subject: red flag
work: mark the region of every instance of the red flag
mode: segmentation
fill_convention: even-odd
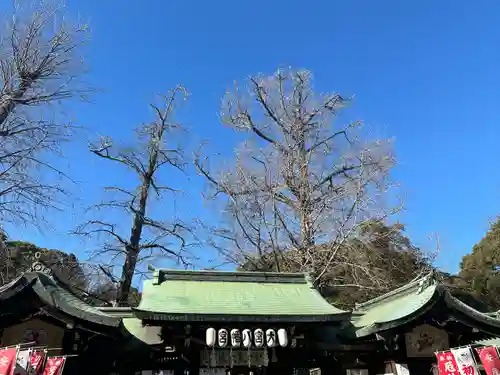
[[[500,359],[498,355],[497,351],[495,347],[484,347],[482,348],[476,348],[476,351],[483,365],[485,371],[487,375],[500,375]]]
[[[0,350],[0,375],[13,375],[15,368],[16,368],[18,348],[9,348]]]
[[[46,352],[45,350],[37,350],[32,353],[32,355],[30,361],[30,366],[29,374],[32,375],[42,375],[42,372],[45,360]]]
[[[454,355],[449,351],[441,352],[436,354],[437,358],[437,362],[440,375],[458,375],[459,373],[457,364]]]
[[[61,375],[63,370],[64,365],[66,360],[66,357],[48,357],[46,361],[45,366],[43,373],[43,375]]]

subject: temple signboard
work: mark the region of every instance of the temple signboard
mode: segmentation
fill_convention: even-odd
[[[407,355],[409,357],[433,357],[435,353],[449,348],[449,341],[447,332],[427,324],[424,324],[416,327],[405,335],[405,339]]]

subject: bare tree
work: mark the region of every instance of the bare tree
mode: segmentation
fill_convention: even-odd
[[[197,155],[195,163],[200,174],[206,178],[211,189],[210,197],[223,206],[222,225],[214,226],[206,225],[210,232],[210,243],[229,261],[241,265],[265,257],[272,258],[277,271],[290,270],[311,272],[318,286],[325,282],[333,269],[351,267],[358,272],[370,272],[365,266],[347,262],[344,251],[339,251],[364,223],[375,220],[382,220],[398,209],[386,206],[384,199],[392,185],[388,177],[396,161],[391,151],[391,140],[362,141],[361,121],[355,121],[342,125],[338,123],[339,113],[349,101],[338,94],[314,94],[310,71],[278,71],[273,76],[250,77],[247,88],[241,90],[237,87],[224,97],[221,116],[223,123],[246,134],[247,140],[237,149],[235,165],[212,173],[207,166],[207,158]]]
[[[120,259],[122,263],[121,277],[118,282],[118,303],[127,304],[133,277],[138,265],[147,260],[169,257],[182,264],[188,266],[190,258],[188,249],[194,244],[188,240],[192,229],[182,221],[176,219],[170,222],[153,219],[148,213],[154,198],[161,199],[164,192],[175,193],[181,191],[163,184],[159,180],[163,169],[168,169],[171,179],[173,171],[184,173],[186,164],[182,147],[178,144],[173,144],[177,136],[185,136],[182,126],[174,121],[174,112],[176,101],[187,98],[187,91],[181,86],[177,86],[166,95],[161,106],[151,105],[156,117],[151,123],[140,125],[137,129],[137,144],[133,147],[115,148],[111,138],[102,138],[99,145],[91,145],[90,149],[95,155],[112,163],[123,167],[135,176],[137,183],[136,189],[128,189],[122,186],[111,186],[106,188],[107,193],[114,195],[109,199],[90,208],[106,212],[107,219],[92,218],[77,228],[76,233],[84,236],[103,235],[105,240],[102,249],[92,255],[99,257],[104,257],[109,260]],[[118,224],[110,221],[111,211],[117,211],[131,217],[130,236],[122,235]]]
[[[59,177],[65,175],[48,161],[47,156],[59,152],[61,143],[69,138],[72,127],[64,118],[60,105],[66,101],[77,98],[84,98],[86,92],[79,78],[84,72],[79,54],[82,45],[88,35],[86,25],[72,25],[64,20],[64,7],[60,4],[40,0],[23,8],[15,1],[13,15],[9,15],[7,27],[0,40],[0,220],[4,222],[10,220],[17,220],[34,222],[37,217],[37,209],[56,208],[59,194],[65,193],[60,185],[48,181],[55,176]]]

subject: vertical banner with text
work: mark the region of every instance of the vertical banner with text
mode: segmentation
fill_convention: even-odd
[[[14,371],[16,367],[17,360],[18,348],[14,347],[15,348],[10,348],[0,349],[0,375],[14,375]]]
[[[436,354],[437,360],[437,367],[440,375],[459,375],[458,368],[457,364],[453,355],[449,350],[445,352],[440,352]]]
[[[43,375],[61,375],[63,371],[64,366],[66,359],[66,357],[62,356],[58,357],[48,357],[46,361],[43,373]]]
[[[473,355],[472,348],[470,346],[466,347],[458,348],[454,349],[450,349],[455,359],[460,375],[479,375],[476,363]]]
[[[500,359],[496,347],[489,346],[491,347],[476,348],[476,351],[483,365],[485,371],[487,375],[500,375]]]
[[[34,350],[31,356],[30,365],[29,375],[42,375],[42,372],[44,368],[45,359],[47,354],[47,351],[42,349],[42,350]]]

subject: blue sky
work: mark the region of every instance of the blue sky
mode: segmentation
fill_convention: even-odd
[[[212,149],[229,156],[237,140],[231,130],[219,124],[217,114],[222,94],[234,82],[257,72],[270,73],[282,65],[313,70],[317,89],[323,91],[337,91],[347,95],[355,94],[355,102],[350,115],[365,122],[379,133],[395,137],[399,164],[394,174],[405,190],[407,211],[400,217],[414,242],[423,247],[435,246],[428,238],[434,231],[439,234],[441,246],[438,265],[450,271],[456,271],[461,257],[483,236],[491,219],[500,212],[500,175],[497,171],[500,127],[500,4],[494,1],[436,0],[406,1],[396,0],[310,1],[289,0],[221,1],[205,2],[158,0],[139,1],[93,0],[69,0],[69,10],[75,16],[90,20],[92,38],[87,48],[86,58],[91,69],[88,80],[103,91],[96,95],[93,104],[73,106],[70,111],[88,130],[87,137],[107,134],[126,140],[135,124],[152,118],[147,105],[155,96],[180,82],[193,94],[182,113],[182,119],[198,138],[210,141]],[[81,255],[93,245],[67,235],[80,219],[81,207],[99,198],[101,185],[126,182],[127,176],[119,171],[106,169],[107,165],[86,152],[86,139],[81,139],[67,151],[64,163],[78,182],[76,209],[50,217],[55,227],[42,232],[29,228],[9,228],[9,235],[47,247],[64,249]],[[210,216],[198,192],[203,183],[194,176],[184,183],[188,191],[177,209],[189,214]],[[156,210],[169,214],[171,201],[167,200]]]

